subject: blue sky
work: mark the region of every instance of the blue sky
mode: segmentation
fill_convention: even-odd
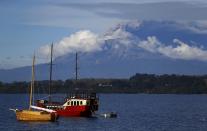
[[[89,30],[98,34],[104,33],[108,28],[112,27],[118,23],[123,21],[136,20],[159,20],[178,21],[182,22],[189,21],[198,21],[205,29],[207,26],[207,2],[204,0],[149,0],[79,0],[74,1],[62,0],[55,1],[51,0],[20,0],[16,1],[8,0],[0,0],[0,30],[1,28],[0,37],[0,68],[4,69],[18,67],[26,65],[30,65],[33,52],[43,46],[50,43],[59,41],[63,38],[81,30]],[[44,59],[38,61],[48,61]]]

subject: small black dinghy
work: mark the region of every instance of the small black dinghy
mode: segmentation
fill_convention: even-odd
[[[103,113],[99,115],[103,117],[106,118],[116,118],[117,117],[117,113],[115,112],[111,112],[107,113]]]

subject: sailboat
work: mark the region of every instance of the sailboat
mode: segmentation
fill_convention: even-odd
[[[56,111],[59,116],[68,117],[72,117],[70,116],[77,117],[91,117],[94,112],[98,110],[98,102],[99,98],[96,95],[96,93],[77,93],[68,95],[62,102],[55,102],[51,100],[51,88],[52,68],[52,60],[53,44],[51,47],[51,55],[50,70],[50,74],[49,93],[49,98],[48,100],[42,99],[41,100],[37,100],[37,106],[43,108],[51,109]],[[75,80],[77,84],[78,78],[78,65],[77,61],[78,57],[78,53],[76,53],[76,68],[75,66],[76,71],[76,75]]]
[[[34,80],[35,78],[34,73],[35,73],[34,69],[35,59],[35,54],[33,58],[32,71],[32,77],[30,89],[30,94],[29,105],[29,109],[20,110],[18,109],[9,109],[12,110],[16,113],[16,119],[20,121],[56,121],[58,119],[58,115],[57,115],[56,111],[49,109],[38,107],[31,104],[33,104],[33,100],[34,84]]]

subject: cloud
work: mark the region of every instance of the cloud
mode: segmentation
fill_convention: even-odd
[[[186,43],[183,42],[178,39],[174,39],[173,42],[178,45],[174,46],[176,47],[170,46],[172,45],[167,46],[159,41],[155,36],[151,36],[147,37],[147,40],[140,41],[138,44],[138,47],[143,49],[152,53],[158,53],[162,55],[166,56],[170,58],[176,59],[191,60],[196,60],[207,61],[207,50],[205,50],[201,48],[195,46],[191,46]]]
[[[88,30],[84,30],[75,33],[69,36],[64,38],[57,43],[54,44],[54,52],[55,56],[59,56],[64,55],[68,53],[72,53],[81,51],[82,52],[91,52],[101,50],[102,41],[99,39],[98,35],[95,34]],[[45,56],[47,56],[50,52],[50,45],[46,45],[42,47],[40,47],[39,52],[40,53]]]
[[[115,40],[116,42],[117,43],[127,46],[130,44],[131,44],[131,39],[133,36],[132,34],[128,32],[121,28],[117,28],[117,29],[112,30],[109,32],[108,32],[102,36],[102,39],[106,40],[104,41],[111,40]]]
[[[114,42],[110,43],[115,45],[114,48],[117,47],[117,43],[120,45],[124,46],[128,46],[130,43],[130,38],[131,34],[121,29],[117,29],[104,35],[100,36],[88,30],[85,30],[79,31],[67,37],[65,37],[61,40],[58,42],[54,44],[54,56],[56,57],[64,55],[70,53],[79,52],[83,52],[83,53],[99,51],[103,50],[106,43],[106,41],[116,41]],[[48,57],[50,53],[50,45],[46,45],[41,47],[38,49],[38,53],[41,57],[42,56]]]
[[[172,1],[161,1],[135,2],[131,2],[125,3],[119,2],[91,3],[71,3],[57,4],[57,6],[61,6],[67,8],[71,8],[88,11],[101,16],[104,17],[113,18],[126,19],[130,19],[151,20],[173,20],[177,21],[180,20],[187,21],[202,20],[206,20],[207,18],[207,14],[205,13],[207,10],[206,2],[204,1],[195,2],[193,1],[176,1],[170,0]]]
[[[92,12],[74,8],[66,8],[61,6],[57,6],[55,3],[49,2],[49,4],[45,4],[39,5],[29,9],[25,12],[26,19],[22,22],[22,24],[34,26],[38,26],[55,27],[60,27],[69,28],[73,30],[77,30],[88,29],[98,32],[103,32],[107,28],[121,21],[120,19],[116,18],[103,17]]]
[[[207,3],[203,0],[198,1],[194,2],[190,0],[182,0],[178,1],[174,0],[146,0],[137,1],[133,0],[129,1],[120,0],[104,1],[104,0],[96,2],[92,0],[86,2],[77,0],[76,2],[61,0],[63,1],[56,1],[44,2],[40,1],[36,2],[42,4],[29,4],[28,2],[28,7],[19,9],[22,12],[15,15],[14,18],[20,14],[24,14],[19,17],[15,21],[19,20],[21,24],[32,25],[36,25],[58,27],[63,27],[79,29],[87,28],[91,30],[100,31],[104,31],[104,29],[109,27],[118,22],[125,20],[132,20],[136,19],[143,20],[158,20],[189,21],[207,21],[207,14],[204,12],[207,12]],[[9,12],[7,7],[1,12]],[[4,18],[7,19],[7,17]]]
[[[159,48],[160,45],[161,47],[161,43],[157,40],[158,39],[154,36],[150,37],[147,37],[147,40],[141,41],[139,42],[138,47],[142,48],[150,52],[155,53],[156,53],[158,48]]]
[[[187,29],[198,34],[207,34],[207,21],[205,20],[200,20],[202,21],[196,20],[198,21],[184,22],[177,22],[183,25],[180,25],[185,29]]]

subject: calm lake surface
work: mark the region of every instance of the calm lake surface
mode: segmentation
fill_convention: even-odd
[[[53,123],[51,122],[22,122],[16,121],[15,114],[11,111],[9,111],[9,108],[24,108],[28,107],[28,95],[24,94],[0,94],[0,130],[46,130],[55,130],[88,131],[92,131],[96,130],[101,131],[162,131],[207,131],[207,95],[159,95],[137,94],[100,94],[100,109],[98,113],[114,111],[118,113],[118,118],[104,118],[100,117],[94,118],[59,118],[58,122]]]

